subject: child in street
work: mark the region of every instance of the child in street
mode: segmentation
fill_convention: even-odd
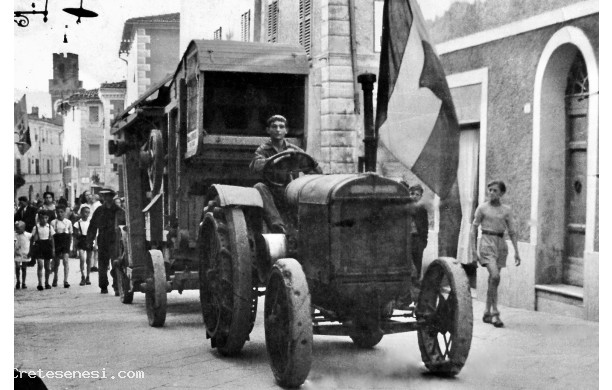
[[[55,255],[53,268],[54,276],[52,286],[57,288],[58,279],[58,275],[60,260],[63,262],[64,274],[64,288],[68,288],[71,286],[68,282],[69,268],[69,260],[70,246],[73,232],[72,225],[69,219],[66,218],[66,206],[58,206],[56,211],[57,213],[57,218],[51,221],[50,224],[55,233],[53,239],[55,246]]]
[[[31,233],[25,232],[26,224],[22,221],[15,222],[14,254],[16,282],[16,289],[27,289],[26,283],[27,263],[29,262]],[[21,279],[19,278],[21,273]]]
[[[74,234],[76,238],[76,244],[79,256],[80,262],[81,281],[80,286],[90,285],[90,277],[92,256],[92,252],[91,248],[88,248],[86,242],[87,232],[90,222],[89,215],[90,217],[90,209],[89,205],[85,204],[80,208],[80,219],[74,223]],[[84,275],[86,270],[86,276]]]
[[[515,265],[519,266],[521,262],[518,247],[512,212],[510,207],[501,203],[501,199],[507,190],[504,181],[494,180],[487,184],[489,200],[476,209],[474,218],[470,233],[470,242],[472,255],[482,266],[487,268],[489,275],[486,305],[483,317],[483,322],[492,324],[496,327],[503,327],[504,325],[500,318],[500,313],[497,306],[498,298],[498,288],[500,281],[500,269],[506,266],[506,260],[508,249],[503,233],[507,230],[515,252]],[[476,250],[476,240],[479,225],[482,233],[480,241],[479,256]]]
[[[50,260],[52,260],[55,249],[53,237],[54,233],[54,229],[48,224],[49,216],[45,210],[40,210],[38,213],[38,222],[32,233],[32,243],[35,247],[32,254],[37,260],[37,271],[38,283],[37,290],[43,291],[42,280],[43,266],[45,273],[45,289],[51,289],[51,285],[49,285],[49,276],[51,271],[50,266]]]

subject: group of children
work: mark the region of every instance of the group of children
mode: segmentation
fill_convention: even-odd
[[[69,288],[68,278],[69,272],[69,257],[73,235],[76,239],[76,245],[80,260],[81,286],[91,284],[89,280],[91,270],[92,248],[87,245],[86,240],[87,231],[90,221],[90,207],[86,204],[81,207],[79,220],[72,224],[70,220],[66,218],[66,207],[58,206],[55,211],[57,217],[50,222],[49,210],[42,208],[37,212],[37,222],[31,233],[25,231],[26,224],[22,221],[15,222],[14,256],[15,260],[16,289],[27,289],[26,282],[27,267],[37,265],[38,289],[40,291],[57,287],[60,262],[64,265],[64,288]],[[49,284],[50,273],[54,274],[52,285]],[[42,281],[44,268],[44,288]]]

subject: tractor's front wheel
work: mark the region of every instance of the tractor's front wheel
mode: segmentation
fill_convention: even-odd
[[[467,277],[460,264],[450,258],[440,258],[431,263],[424,275],[416,309],[416,317],[421,326],[418,330],[418,341],[422,359],[427,369],[433,373],[444,376],[454,376],[458,374],[464,365],[470,349],[472,336],[473,318],[471,295]]]
[[[264,319],[266,346],[272,370],[277,382],[284,387],[294,388],[303,384],[311,368],[313,333],[311,313],[311,299],[305,275],[300,264],[294,259],[287,259],[277,260],[272,269],[267,286],[264,307]]]

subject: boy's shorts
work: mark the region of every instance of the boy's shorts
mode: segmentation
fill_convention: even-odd
[[[59,256],[70,253],[71,236],[66,233],[59,233],[54,235],[55,251],[56,256]]]
[[[87,246],[87,244],[86,239],[87,239],[86,235],[79,235],[77,238],[77,249],[81,250],[85,250],[85,251],[89,250]]]
[[[506,262],[508,251],[507,243],[503,237],[485,234],[482,234],[480,239],[479,254],[479,262],[483,267],[490,263],[496,263],[499,269],[500,268],[506,267]]]

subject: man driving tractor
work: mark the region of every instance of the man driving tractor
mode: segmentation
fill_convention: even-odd
[[[286,155],[289,159],[299,153],[303,155],[304,151],[298,147],[286,141],[285,137],[287,133],[287,119],[280,115],[273,115],[267,121],[267,125],[266,129],[270,137],[270,139],[258,147],[248,168],[253,172],[262,174],[263,178],[269,177],[267,172],[272,170],[276,167],[276,178],[280,174],[281,178],[280,181],[272,182],[275,186],[271,188],[266,184],[260,182],[255,185],[261,196],[263,201],[264,215],[264,219],[269,229],[273,233],[286,233],[285,224],[276,206],[275,201],[281,199],[286,184],[293,179],[292,174],[299,170],[283,169],[281,168],[283,157],[277,155],[286,151]],[[308,173],[323,173],[321,169],[316,161],[309,159],[313,161],[307,171],[301,170],[301,172]]]

